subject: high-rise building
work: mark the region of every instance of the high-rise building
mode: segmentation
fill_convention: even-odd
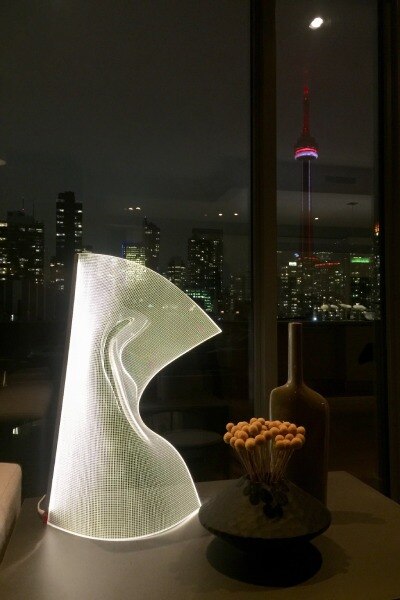
[[[44,251],[44,223],[35,221],[33,217],[28,215],[23,211],[12,211],[7,213],[7,244],[8,266],[8,278],[17,280],[28,278],[37,283],[43,283]]]
[[[141,243],[137,243],[128,241],[122,243],[122,258],[132,261],[134,261],[146,267],[146,252],[145,245]]]
[[[144,218],[143,223],[143,238],[145,250],[145,254],[146,266],[152,270],[159,271],[160,238],[160,229],[158,226]]]
[[[215,312],[215,305],[214,301],[209,292],[205,290],[199,289],[193,289],[189,288],[185,290],[188,296],[189,296],[204,310],[209,313]]]
[[[65,271],[64,264],[59,261],[54,255],[50,260],[49,267],[49,279],[46,286],[46,319],[50,321],[55,321],[64,320],[66,316],[67,306],[66,306],[68,298],[66,297],[65,290]]]
[[[1,299],[3,318],[11,317],[28,321],[43,319],[44,251],[44,224],[35,220],[33,216],[28,215],[22,210],[7,212],[7,221],[1,223],[0,248]]]
[[[339,307],[346,299],[345,272],[345,265],[343,260],[338,260],[338,257],[333,256],[329,257],[322,256],[329,253],[318,253],[319,262],[316,262],[314,266],[315,272],[314,282],[317,308],[325,304],[335,307]]]
[[[373,309],[373,295],[374,295],[372,274],[373,262],[373,257],[369,255],[356,255],[352,254],[350,257],[350,303],[353,305],[360,304],[366,307],[369,311]]]
[[[63,264],[59,262],[55,256],[53,256],[50,261],[50,268],[49,281],[51,286],[57,290],[63,292],[64,290],[64,269]]]
[[[278,317],[286,319],[287,318],[295,318],[299,316],[300,308],[300,300],[299,296],[300,292],[301,277],[300,268],[297,260],[294,257],[279,267],[279,284],[278,288],[279,292],[278,301]]]
[[[296,318],[303,317],[305,306],[307,306],[307,314],[318,321],[322,314],[324,319],[341,318],[343,312],[340,307],[349,301],[349,293],[346,287],[348,256],[330,252],[315,252],[313,261],[309,268],[312,272],[312,293],[304,298],[304,266],[296,255],[280,257],[279,264],[279,278],[278,317],[283,318]]]
[[[8,270],[8,265],[7,242],[7,222],[0,221],[0,281],[5,281]]]
[[[192,234],[188,241],[188,288],[193,291],[207,293],[210,297],[214,312],[218,311],[218,304],[220,300],[222,292],[223,270],[223,231],[220,229],[193,229]]]
[[[182,258],[177,256],[171,258],[168,264],[166,275],[167,279],[168,279],[178,287],[183,290],[185,290],[187,278],[186,275],[187,275],[186,270],[187,272],[186,266]]]
[[[228,313],[229,318],[237,320],[242,319],[246,316],[248,316],[249,302],[250,295],[249,292],[249,277],[245,274],[241,273],[241,274],[230,275],[229,279],[228,294],[228,300],[226,308]]]
[[[380,290],[380,272],[381,268],[380,263],[380,226],[378,222],[374,224],[373,239],[372,255],[371,266],[371,284],[372,288],[371,307],[372,312],[375,319],[380,319],[381,313]]]
[[[82,202],[75,202],[75,196],[74,192],[68,191],[59,194],[56,204],[56,263],[61,266],[63,273],[60,279],[60,289],[68,290],[72,274],[74,255],[82,251],[82,242],[83,228],[82,219],[83,215]]]

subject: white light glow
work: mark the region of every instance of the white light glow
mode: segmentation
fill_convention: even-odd
[[[321,27],[324,22],[324,20],[320,17],[315,17],[311,22],[309,26],[309,28],[313,29],[317,29]]]
[[[159,534],[185,521],[199,508],[200,502],[189,471],[181,456],[169,442],[149,429],[142,420],[139,411],[140,398],[146,386],[159,370],[186,352],[220,332],[219,328],[195,302],[161,275],[133,261],[94,254],[79,254],[77,269],[69,351],[58,440],[50,499],[48,524],[79,536],[108,540],[134,539]]]

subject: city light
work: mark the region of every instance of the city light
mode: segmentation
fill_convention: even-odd
[[[354,263],[361,264],[370,264],[371,260],[370,257],[353,256],[352,258],[351,256],[350,262],[354,264]]]
[[[295,267],[292,253],[287,252],[287,258],[280,265],[280,297],[278,303],[278,318],[305,318],[317,321],[329,321],[379,319],[379,308],[376,307],[379,300],[379,280],[377,276],[377,271],[379,264],[376,257],[372,254],[356,255],[349,253],[319,251],[314,254],[314,260],[304,268],[304,262],[300,259]],[[303,306],[299,297],[299,289],[305,280],[309,288],[309,297]],[[360,306],[368,308],[363,310]]]
[[[319,217],[314,217],[314,220],[317,220],[315,221],[319,220]]]
[[[234,216],[238,216],[238,213],[236,212],[235,211]]]
[[[136,210],[139,211],[141,210],[141,207],[140,206],[136,206]]]
[[[320,17],[315,17],[311,22],[309,25],[309,28],[312,29],[317,29],[321,27],[324,22],[324,20]]]
[[[218,213],[218,216],[221,217],[223,216],[223,213]]]

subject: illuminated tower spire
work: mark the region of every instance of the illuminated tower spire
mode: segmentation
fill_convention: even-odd
[[[311,187],[311,161],[318,158],[318,146],[315,140],[310,134],[310,111],[309,88],[305,84],[303,92],[303,123],[302,132],[295,145],[294,150],[294,158],[303,162],[302,171],[303,175],[302,188],[301,223],[301,230],[300,234],[301,244],[300,253],[301,259],[313,257],[313,239],[312,216]]]

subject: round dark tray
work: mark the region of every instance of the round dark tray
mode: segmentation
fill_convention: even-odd
[[[322,503],[286,479],[271,486],[260,483],[253,483],[246,477],[228,482],[223,491],[203,504],[199,512],[199,520],[208,531],[247,552],[263,550],[279,550],[305,543],[326,530],[332,521],[329,511]]]

